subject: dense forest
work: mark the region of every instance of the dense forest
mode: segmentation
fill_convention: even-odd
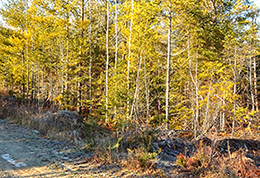
[[[259,52],[258,23],[259,9],[248,0],[113,0],[8,0],[0,11],[4,21],[0,29],[0,75],[1,87],[9,90],[9,94],[15,96],[17,100],[41,106],[47,103],[51,103],[61,109],[71,110],[75,109],[80,112],[88,119],[94,119],[108,124],[117,129],[141,127],[158,127],[183,130],[194,130],[196,134],[206,132],[214,126],[218,130],[234,132],[236,124],[244,123],[251,127],[252,118],[259,110],[258,97]]]

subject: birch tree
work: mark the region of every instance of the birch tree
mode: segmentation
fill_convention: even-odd
[[[109,43],[108,45],[109,41],[109,0],[107,0],[107,21],[106,36],[106,121],[105,121],[107,124],[108,120],[108,78],[109,76],[108,77],[109,73],[108,75],[109,69],[108,70],[109,64]]]

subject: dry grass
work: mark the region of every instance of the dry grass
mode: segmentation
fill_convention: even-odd
[[[116,164],[121,165],[124,170],[140,176],[146,176],[153,175],[153,177],[166,177],[161,170],[155,168],[154,160],[156,160],[157,153],[153,152],[149,152],[152,139],[152,134],[148,131],[144,132],[137,130],[133,132],[122,133],[121,135],[117,135],[109,133],[104,134],[103,137],[96,137],[90,141],[92,141],[89,146],[87,143],[85,147],[94,151],[94,155],[93,159],[94,163],[102,163],[105,165]]]
[[[24,105],[16,106],[14,103],[7,100],[0,100],[0,105],[3,107],[0,107],[0,118],[5,119],[11,120],[14,123],[21,125],[29,125],[32,119],[35,115],[35,111],[33,109],[29,108]]]
[[[179,173],[184,175],[188,175],[196,177],[220,177],[227,178],[232,177],[237,178],[242,177],[253,178],[260,177],[260,168],[256,167],[254,161],[251,159],[246,157],[246,152],[241,149],[230,154],[220,154],[216,151],[213,155],[209,154],[212,153],[212,148],[208,146],[204,146],[199,148],[197,153],[195,153],[192,157],[188,157],[181,154],[178,156],[177,165],[181,166]]]
[[[139,130],[131,131],[118,135],[114,134],[109,130],[99,126],[97,121],[89,119],[85,125],[86,127],[82,130],[86,130],[83,148],[88,152],[93,151],[95,156],[92,158],[93,163],[116,164],[122,165],[124,169],[128,170],[137,174],[148,175],[154,175],[158,177],[166,177],[161,170],[155,169],[154,162],[158,153],[151,152],[151,144],[159,135],[152,130],[143,131]],[[177,173],[186,176],[186,175],[196,177],[247,177],[249,178],[260,177],[260,172],[259,168],[255,166],[254,161],[246,157],[246,152],[242,150],[239,150],[229,154],[222,154],[218,153],[215,147],[205,146],[200,145],[197,149],[197,151],[193,156],[189,157],[180,154],[178,157],[177,164],[182,167]],[[0,118],[10,120],[14,123],[27,126],[31,126],[32,128],[41,130],[42,134],[47,136],[52,139],[65,140],[69,139],[75,142],[75,138],[65,134],[59,130],[61,125],[67,126],[71,130],[75,129],[74,124],[70,125],[67,120],[63,120],[60,122],[54,119],[52,125],[56,127],[50,127],[50,120],[35,122],[38,115],[42,115],[50,109],[39,108],[25,104],[11,97],[6,97],[1,99],[0,100]],[[2,92],[2,94],[6,94],[6,92]]]
[[[15,124],[16,124],[28,127],[32,129],[38,130],[42,135],[54,140],[71,141],[75,143],[86,135],[87,130],[85,125],[83,122],[79,123],[80,117],[75,115],[74,118],[68,118],[71,116],[67,113],[68,117],[66,117],[59,113],[55,114],[61,117],[55,117],[51,114],[55,111],[51,111],[47,108],[40,108],[35,105],[24,104],[24,103],[12,97],[2,97],[0,100],[0,119],[6,119]],[[79,118],[78,121],[76,118]]]

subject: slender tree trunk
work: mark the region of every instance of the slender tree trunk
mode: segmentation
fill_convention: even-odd
[[[24,79],[25,81],[24,74],[24,61],[25,63],[24,58],[25,58],[24,53],[24,49],[23,47],[22,56],[22,95],[24,100],[25,94],[25,86]]]
[[[27,101],[28,103],[29,98],[28,100],[29,94],[29,66],[28,51],[28,42],[27,40],[27,44],[26,47],[27,45],[26,50],[27,48],[26,52],[27,50],[26,55],[27,69],[27,83],[26,90],[27,96],[26,94]]]
[[[254,64],[253,68],[254,82],[254,92],[255,106],[257,113],[258,111],[258,98],[257,83],[257,79],[256,64],[256,53],[254,49],[253,66]],[[253,25],[255,26],[257,25],[256,22],[257,18],[257,14],[255,14],[254,17],[253,21]],[[256,43],[255,45],[255,41],[254,44],[253,48],[257,48]],[[254,35],[256,35],[255,33]]]
[[[31,74],[32,72],[31,76],[32,74],[31,79],[31,101],[33,104],[34,95],[33,97],[34,93],[34,84],[33,86],[34,82],[34,72],[32,69]]]
[[[43,101],[44,103],[44,94],[45,88],[44,83],[44,79],[43,72],[44,74],[44,70],[42,67],[41,78],[41,98]]]
[[[189,70],[192,81],[195,87],[195,109],[193,109],[195,112],[194,117],[195,115],[194,122],[194,130],[195,134],[194,135],[196,139],[198,135],[197,131],[198,133],[199,121],[199,102],[198,91],[197,74],[197,62],[196,60],[195,68],[195,74],[196,78],[194,79],[192,72],[192,63],[190,55],[190,39],[188,39],[188,56],[190,65]],[[196,55],[196,59],[197,59],[197,53]]]
[[[52,100],[53,96],[53,85],[54,87],[53,82],[53,77],[52,70],[49,72],[51,72],[50,76],[51,74],[50,88],[49,100],[52,101],[53,99]]]
[[[83,51],[83,47],[84,31],[84,25],[83,27],[84,22],[85,4],[84,0],[82,0],[81,3],[82,3],[81,6],[81,21],[82,25],[81,34],[81,55],[79,65],[79,75],[80,81],[78,81],[78,98],[77,105],[79,106],[78,111],[80,114],[82,110],[82,80],[81,82],[82,78],[82,68],[81,70],[82,66],[84,53]]]
[[[195,88],[196,92],[195,90],[196,94],[195,92],[196,98],[196,118],[195,118],[197,130],[199,130],[199,100],[198,89],[199,91],[198,86],[198,80],[197,82],[198,76],[197,78],[198,74],[197,75],[198,70],[197,61],[196,62],[196,75],[195,84]],[[197,136],[197,132],[196,134],[195,138]]]
[[[144,68],[145,82],[146,97],[146,127],[148,127],[149,121],[149,90],[147,82],[147,78],[146,67],[146,62],[144,57]]]
[[[140,81],[139,82],[140,75],[140,71],[141,67],[142,57],[139,56],[139,62],[137,74],[136,84],[136,88],[134,97],[134,101],[133,101],[130,114],[130,118],[131,118],[134,110],[134,105],[136,105],[136,112],[138,112],[137,108],[138,98],[139,89]],[[136,121],[137,121],[135,117],[134,121],[134,125],[138,124],[137,123]]]
[[[67,26],[67,30],[66,43],[66,63],[65,67],[66,66],[65,81],[65,86],[66,98],[70,96],[67,95],[69,95],[68,93],[69,89],[68,80],[68,76],[69,66],[68,68],[69,60],[69,41],[68,43],[69,39],[69,30]],[[69,101],[67,98],[67,103],[65,104],[69,105]],[[67,21],[69,21],[69,17],[67,14]],[[66,110],[68,109],[66,106]]]
[[[203,133],[206,133],[208,129],[209,123],[209,111],[210,105],[209,107],[210,98],[212,83],[212,81],[210,81],[209,91],[208,92],[207,101],[206,110],[205,117],[203,125]]]
[[[250,98],[250,88],[249,90],[247,85],[246,89],[247,93],[247,99],[246,97],[247,104],[247,108],[249,112]],[[247,73],[247,80],[250,81],[250,78],[249,80],[250,76],[250,70],[247,58],[246,61],[247,68],[246,66],[247,71],[246,69]],[[249,83],[249,88],[250,86],[250,82]]]
[[[234,88],[233,93],[235,97],[236,94],[236,88],[237,78],[236,74],[237,70],[236,71],[237,67],[237,49],[235,49],[234,65],[234,72],[233,70],[234,74]],[[235,132],[235,128],[236,112],[236,98],[234,98],[233,114],[232,129],[231,137],[233,138]]]
[[[254,100],[255,102],[254,97],[253,87],[252,74],[252,57],[250,57],[249,69],[250,71],[249,72],[249,76],[250,90],[251,97],[252,107],[252,112],[256,111],[255,110],[255,104]]]
[[[220,128],[223,132],[225,129],[226,120],[225,119],[225,114],[224,109],[223,109],[221,117]],[[223,104],[224,105],[225,105],[224,101]]]
[[[91,13],[92,9],[92,3],[91,5],[92,1],[90,0],[89,1],[89,9],[90,7],[89,14],[90,21],[89,30],[89,40],[90,44],[89,55],[90,59],[89,64],[89,100],[92,100],[92,11]],[[90,111],[91,113],[91,110]]]
[[[40,99],[41,101],[40,94],[40,75],[41,74],[37,73],[38,82],[38,86],[37,97],[37,111],[39,109]]]
[[[257,80],[256,65],[256,58],[254,55],[253,62],[253,68],[254,82],[254,94],[255,106],[257,113],[258,111],[258,99],[257,94],[258,96],[257,85]]]
[[[117,16],[118,11],[117,9],[118,7],[117,0],[115,0],[115,38],[116,42],[115,47],[116,48],[115,51],[115,66],[114,68],[115,74],[114,74],[116,78],[117,72],[117,65],[118,49],[118,32],[116,31],[118,31],[117,27],[118,29],[117,24],[117,19],[118,21]],[[115,120],[117,117],[117,108],[118,107],[114,106],[114,110]],[[117,92],[117,79],[115,82],[115,92]]]
[[[105,121],[107,124],[108,120],[108,74],[109,58],[109,51],[108,46],[109,30],[109,0],[107,0],[107,22],[106,37],[106,121]]]
[[[64,80],[65,76],[64,78],[65,64],[63,50],[63,43],[60,43],[60,52],[61,56],[62,70],[61,74],[62,76],[61,75],[62,80],[62,84],[61,85],[62,89],[61,93],[62,91],[62,95],[64,99],[65,93],[65,78]]]
[[[167,129],[169,129],[169,96],[170,80],[170,67],[171,51],[171,18],[172,20],[171,13],[172,13],[170,10],[169,19],[168,38],[168,46],[167,63],[167,67],[166,76],[167,74],[166,83],[166,115]]]
[[[27,96],[26,98],[28,103],[29,98],[28,100],[29,94],[29,40],[27,36],[26,43],[26,54],[27,70],[27,85],[26,90]],[[28,17],[27,18],[28,13],[27,15],[28,5],[28,0],[26,0],[26,32],[28,35],[28,21],[27,23]]]
[[[130,87],[130,68],[131,52],[131,37],[132,33],[133,17],[133,0],[131,2],[131,19],[130,23],[129,36],[128,51],[128,58],[127,73],[127,88],[128,92],[126,93],[128,93],[127,100],[127,116],[129,112],[129,99],[130,91],[129,93]],[[129,124],[128,122],[130,121],[128,120],[132,118],[128,118],[127,124]]]

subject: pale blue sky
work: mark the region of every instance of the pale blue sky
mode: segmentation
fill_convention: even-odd
[[[254,0],[254,2],[260,9],[260,0]]]

